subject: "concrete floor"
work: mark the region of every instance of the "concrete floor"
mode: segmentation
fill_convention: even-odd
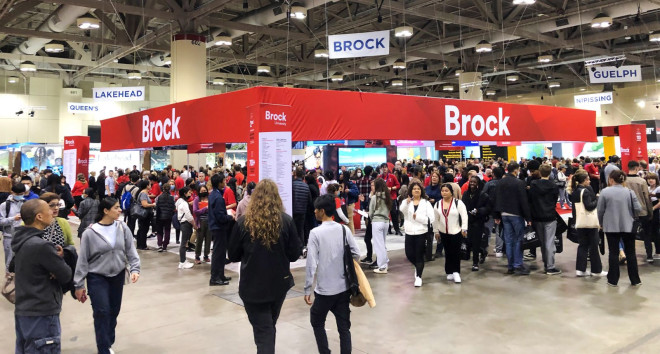
[[[489,257],[480,272],[470,272],[468,261],[462,263],[463,284],[457,285],[446,281],[443,269],[444,258],[428,263],[424,273],[424,287],[413,288],[413,269],[400,249],[390,252],[391,266],[389,275],[368,274],[378,304],[376,308],[352,308],[352,327],[353,351],[359,353],[660,353],[660,324],[655,317],[660,311],[660,265],[647,265],[641,256],[643,243],[637,243],[643,287],[630,288],[625,268],[618,288],[607,287],[605,278],[576,278],[574,274],[576,246],[567,241],[564,253],[557,256],[557,264],[565,274],[550,277],[540,273],[541,261],[525,262],[535,269],[529,277],[505,276],[506,260]],[[208,288],[210,265],[202,265],[186,271],[177,270],[177,258],[174,254],[140,250],[143,271],[139,283],[126,286],[114,349],[118,353],[255,353],[251,328],[243,308],[214,294],[237,292],[237,274],[229,272],[234,278],[230,286]],[[317,348],[309,320],[309,308],[300,296],[285,301],[278,324],[277,352],[282,353],[315,353]],[[95,353],[95,344],[91,305],[77,303],[67,293],[61,314],[63,353]],[[3,299],[0,303],[0,353],[11,353],[14,346],[13,307]],[[334,318],[329,314],[327,326],[332,350],[339,353],[339,345]],[[304,268],[293,269],[296,285],[293,290],[301,291],[304,284]]]

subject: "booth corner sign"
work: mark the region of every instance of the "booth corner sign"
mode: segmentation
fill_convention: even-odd
[[[93,97],[95,101],[145,101],[145,87],[141,86],[142,87],[116,87],[94,88],[93,91]]]
[[[99,105],[95,103],[82,103],[68,102],[67,104],[68,112],[76,114],[91,114],[98,113],[100,110]]]
[[[575,107],[580,107],[597,105],[606,104],[613,104],[613,92],[604,92],[600,93],[581,95],[575,95],[574,98]]]
[[[334,59],[373,56],[389,55],[389,45],[390,31],[380,31],[364,33],[359,33],[339,35],[332,35],[328,36],[328,42],[329,58]]]
[[[591,83],[605,83],[628,82],[637,82],[642,80],[641,65],[629,65],[620,67],[612,66],[594,67],[588,70]]]

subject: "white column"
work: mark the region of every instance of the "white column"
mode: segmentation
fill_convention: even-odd
[[[59,128],[58,141],[62,142],[65,135],[66,136],[70,136],[87,135],[87,131],[83,131],[83,118],[81,115],[77,115],[68,111],[68,102],[80,103],[82,100],[82,89],[76,88],[62,88],[60,92],[59,117]]]

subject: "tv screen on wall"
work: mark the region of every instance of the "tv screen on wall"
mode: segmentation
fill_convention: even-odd
[[[349,169],[353,169],[358,167],[363,168],[367,166],[376,167],[387,161],[387,155],[386,148],[338,148],[338,160],[339,166],[345,166]]]

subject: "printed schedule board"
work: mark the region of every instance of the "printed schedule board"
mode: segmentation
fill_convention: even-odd
[[[485,145],[480,147],[481,151],[481,160],[487,160],[501,158],[508,161],[508,148],[505,146],[502,147],[493,145]]]
[[[462,150],[440,150],[439,152],[440,158],[444,160],[453,159],[459,160],[462,159]]]

